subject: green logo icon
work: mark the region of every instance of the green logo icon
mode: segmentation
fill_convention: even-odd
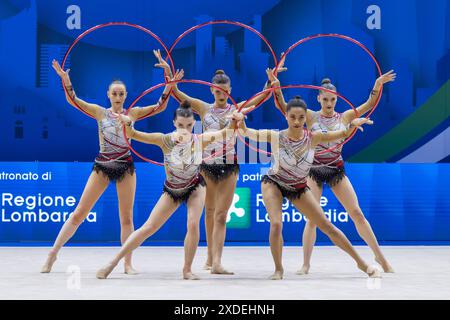
[[[227,215],[227,228],[249,228],[251,223],[250,200],[250,195],[251,193],[249,188],[237,188],[234,195],[233,200]]]

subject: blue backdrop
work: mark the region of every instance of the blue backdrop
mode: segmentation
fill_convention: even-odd
[[[371,117],[376,123],[345,145],[344,152],[348,173],[358,194],[361,206],[381,241],[420,243],[430,241],[450,241],[450,210],[448,197],[445,193],[449,179],[450,143],[450,2],[446,0],[340,0],[299,1],[295,0],[229,0],[220,4],[206,0],[169,2],[136,0],[75,0],[1,0],[0,6],[0,108],[3,119],[0,141],[0,183],[1,201],[0,242],[19,243],[48,242],[55,238],[65,214],[72,211],[82,191],[98,148],[97,123],[67,104],[58,78],[51,67],[51,59],[61,60],[71,43],[83,32],[95,25],[113,21],[125,21],[141,25],[156,33],[169,47],[182,32],[195,25],[212,20],[235,20],[252,26],[266,37],[278,56],[297,40],[317,33],[339,33],[355,38],[371,50],[383,71],[396,70],[398,80],[385,86],[379,106]],[[73,50],[68,60],[74,87],[78,95],[85,100],[109,107],[106,92],[109,83],[118,77],[126,82],[128,93],[127,106],[144,90],[163,81],[162,72],[153,66],[156,61],[151,52],[161,46],[146,33],[125,27],[111,27],[89,34]],[[215,25],[199,29],[180,41],[173,52],[175,67],[185,69],[185,78],[209,81],[216,69],[224,69],[232,80],[232,95],[238,101],[244,100],[261,90],[266,80],[265,69],[274,65],[266,44],[254,34],[237,26]],[[377,76],[375,65],[362,49],[344,40],[328,38],[312,40],[297,47],[286,59],[288,71],[280,75],[281,84],[319,84],[323,77],[330,77],[341,93],[356,105],[365,101]],[[267,240],[268,226],[260,199],[258,175],[265,167],[259,158],[253,164],[243,165],[236,197],[236,206],[230,216],[227,241],[263,242]],[[113,186],[109,187],[73,240],[77,242],[110,242],[119,239],[117,200]],[[138,162],[137,196],[135,206],[135,226],[142,225],[160,193],[163,177],[162,168]],[[256,128],[284,128],[285,121],[271,99],[249,115],[248,124]],[[359,241],[354,226],[330,192],[325,190],[322,208],[352,240]],[[185,231],[185,211],[180,209],[151,241],[182,241]],[[167,111],[137,123],[139,130],[167,132],[172,130],[172,112],[176,104],[172,98]],[[284,233],[287,241],[300,241],[304,219],[286,204]],[[180,88],[192,96],[212,102],[208,87],[181,83]],[[299,94],[303,96],[312,110],[319,110],[314,90],[296,89],[284,91],[287,98]],[[155,148],[133,142],[136,149],[154,160],[161,160],[161,153]],[[162,89],[141,100],[138,105],[154,104]],[[11,180],[10,173],[16,178],[27,178],[26,172],[36,173],[38,180]],[[347,110],[348,106],[339,100],[337,111]],[[320,234],[319,241],[327,240]]]
[[[358,194],[361,207],[380,241],[394,244],[450,242],[450,199],[447,195],[446,185],[450,179],[450,166],[442,164],[349,164],[346,169]],[[4,163],[0,172],[0,199],[1,203],[0,242],[31,244],[35,242],[50,242],[54,240],[62,224],[75,207],[91,169],[92,164],[84,163]],[[234,201],[229,213],[227,242],[268,242],[269,224],[263,204],[260,187],[260,178],[268,166],[246,164],[242,166]],[[118,243],[120,232],[116,192],[114,186],[110,185],[71,241],[78,243]],[[140,162],[137,166],[137,190],[134,208],[134,220],[136,228],[144,223],[160,195],[164,178],[163,168]],[[351,219],[329,190],[325,189],[321,204],[329,219],[354,242],[361,241]],[[183,204],[174,214],[162,229],[146,242],[182,243],[186,230],[186,209]],[[300,242],[305,219],[287,200],[283,203],[284,237],[287,242]],[[329,243],[328,238],[319,232],[318,241]],[[204,231],[201,227],[201,240],[205,239]]]
[[[397,81],[386,86],[379,106],[372,117],[377,125],[365,131],[365,139],[355,139],[344,148],[346,160],[354,162],[391,162],[426,163],[449,162],[449,125],[450,105],[448,101],[450,64],[450,3],[445,0],[396,0],[392,1],[368,0],[324,0],[310,1],[288,0],[232,0],[220,4],[207,0],[165,2],[136,0],[61,1],[41,0],[1,0],[0,5],[0,77],[0,108],[6,121],[0,142],[6,152],[1,152],[0,161],[92,161],[98,147],[96,123],[67,104],[59,80],[50,65],[53,58],[60,61],[75,38],[92,26],[112,21],[125,21],[142,25],[155,33],[169,46],[188,28],[206,21],[224,19],[235,20],[249,25],[264,34],[278,56],[300,38],[319,33],[339,33],[355,38],[371,50],[379,62],[383,72],[394,68],[398,74]],[[144,90],[163,81],[162,71],[154,67],[155,59],[151,51],[162,46],[145,32],[125,27],[110,27],[90,33],[73,49],[68,61],[75,90],[80,97],[107,107],[109,103],[106,94],[108,84],[117,77],[126,82],[128,91],[127,106]],[[225,25],[210,25],[191,33],[178,43],[173,52],[175,67],[185,69],[185,78],[210,81],[216,69],[224,69],[232,80],[232,95],[238,101],[246,99],[261,90],[266,80],[265,68],[273,66],[273,60],[264,42],[253,33],[240,27]],[[328,77],[336,84],[338,91],[356,105],[365,101],[377,76],[375,65],[367,54],[359,47],[341,39],[328,38],[309,41],[296,48],[286,59],[287,72],[279,76],[282,84],[320,84],[321,79]],[[281,128],[285,122],[270,100],[250,115],[249,122],[254,127]],[[138,123],[138,127],[147,131],[169,131],[173,112],[169,111]],[[295,89],[285,91],[286,97],[302,94],[311,109],[318,110],[315,90]],[[186,84],[179,87],[192,96],[212,101],[208,87]],[[162,89],[140,101],[140,105],[155,103]],[[343,111],[350,108],[340,100],[336,110]],[[172,111],[176,104],[172,99],[168,109]]]

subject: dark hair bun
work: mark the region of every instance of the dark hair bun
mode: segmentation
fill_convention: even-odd
[[[306,102],[302,99],[300,95],[296,95],[288,101],[286,111],[288,112],[293,108],[294,108],[298,107],[303,109],[306,111],[307,111],[307,107]]]
[[[184,100],[180,105],[179,108],[184,109],[190,109],[191,107],[191,105],[189,101],[188,100]]]
[[[225,74],[224,70],[220,69],[219,69],[215,71],[215,75]]]
[[[173,120],[176,120],[178,116],[179,117],[183,117],[185,118],[194,117],[193,111],[192,111],[190,102],[186,100],[184,100],[174,112],[174,116]]]
[[[324,78],[321,83],[323,85],[327,84],[331,84],[331,80],[328,78]]]

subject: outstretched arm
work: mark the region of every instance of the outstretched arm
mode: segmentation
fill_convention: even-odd
[[[183,101],[187,100],[190,104],[193,110],[200,115],[202,119],[207,110],[205,104],[205,102],[199,99],[193,98],[189,96],[183,92],[179,90],[176,84],[173,87],[173,93],[178,100]],[[172,73],[170,67],[166,61],[162,57],[159,49],[157,50],[153,50],[154,55],[158,59],[158,63],[155,64],[156,67],[160,67],[164,70],[165,76],[172,78]]]
[[[266,68],[266,72],[270,86],[274,88],[279,88],[275,90],[274,91],[274,98],[280,107],[284,114],[285,113],[286,113],[287,104],[284,98],[282,91],[279,87],[281,86],[279,79],[275,76],[275,69]],[[285,61],[285,57],[280,60],[280,61],[278,69],[278,73],[283,72],[281,71],[286,71],[287,69],[284,65]],[[283,55],[285,53],[282,53],[282,57]]]
[[[99,121],[102,118],[104,109],[99,105],[86,102],[76,96],[75,92],[71,83],[69,75],[70,69],[64,71],[59,64],[54,58],[51,64],[53,68],[63,81],[63,83],[67,91],[66,96],[68,103],[75,107],[77,107],[72,101],[72,100],[76,102],[81,109]]]
[[[233,121],[238,128],[239,132],[242,136],[247,137],[252,140],[259,142],[266,142],[270,143],[275,142],[278,136],[278,132],[274,130],[269,130],[265,129],[259,130],[252,129],[247,127],[245,122],[244,117],[241,113],[233,113]]]
[[[132,108],[129,113],[130,118],[134,121],[138,120],[143,117],[150,114],[155,115],[164,111],[167,107],[168,102],[170,97],[168,95],[171,89],[174,85],[173,83],[169,83],[165,88],[160,98],[156,104],[144,107]],[[176,81],[180,80],[183,76],[184,72],[177,70],[175,76],[171,78],[167,77],[166,80],[169,82]]]
[[[156,145],[163,149],[163,134],[161,133],[147,133],[136,130],[133,128],[131,126],[132,119],[130,117],[121,115],[119,113],[119,118],[122,124],[125,128],[126,132],[127,139],[128,138],[141,142]]]
[[[268,92],[264,93],[252,98],[249,100],[245,100],[238,103],[239,110],[245,103],[245,106],[240,110],[246,110],[246,109],[254,106],[259,104],[271,94],[269,90]],[[267,89],[271,86],[269,81],[267,81],[264,86],[263,91]]]
[[[393,70],[389,71],[381,76],[376,80],[373,88],[367,101],[363,104],[356,108],[357,113],[356,115],[354,110],[348,110],[344,112],[343,117],[345,122],[350,123],[354,119],[363,115],[373,108],[379,96],[381,87],[386,83],[390,82],[395,81],[396,75]]]
[[[320,132],[316,132],[312,133],[312,145],[315,146],[321,143],[334,141],[346,138],[352,133],[355,128],[359,129],[359,130],[363,131],[362,125],[365,124],[372,125],[373,121],[369,119],[365,118],[359,118],[352,120],[350,124],[348,129],[344,130],[333,131],[324,133]]]
[[[278,88],[274,90],[274,98],[280,107],[282,112],[285,113],[287,112],[287,103],[285,100],[282,90],[280,89],[281,85],[280,81],[279,80],[275,75],[274,69],[269,69],[269,67],[266,71],[271,87],[276,88]],[[279,73],[288,69],[284,66],[284,62],[285,58],[283,58],[280,62],[278,70],[278,74]],[[308,109],[307,112],[307,123],[311,123],[310,122],[312,118],[312,111]]]

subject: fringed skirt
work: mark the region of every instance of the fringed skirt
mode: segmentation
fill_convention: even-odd
[[[111,161],[107,161],[100,155],[98,155],[95,160],[93,167],[92,171],[93,170],[98,173],[101,172],[110,181],[114,182],[118,182],[122,181],[126,174],[134,175],[135,169],[133,160],[131,156],[124,157],[123,159],[119,159]]]
[[[300,198],[305,192],[309,190],[309,187],[305,184],[301,187],[294,190],[288,189],[282,186],[274,180],[269,177],[268,175],[264,175],[262,179],[262,183],[270,183],[274,185],[278,188],[282,195],[284,197],[291,201],[293,201]]]
[[[322,187],[323,183],[325,183],[332,187],[336,185],[346,176],[344,166],[340,166],[331,168],[326,166],[320,167],[314,167],[310,169],[309,176],[316,182],[319,187]]]
[[[200,167],[202,174],[203,174],[211,180],[217,183],[224,180],[233,174],[238,175],[239,173],[239,165],[238,163],[226,164],[207,164],[203,163]]]
[[[172,199],[175,203],[186,203],[189,199],[192,194],[198,187],[199,186],[206,186],[206,182],[201,174],[197,178],[189,187],[181,189],[177,189],[171,188],[167,186],[167,181],[164,185],[163,189],[163,193],[167,193]]]

